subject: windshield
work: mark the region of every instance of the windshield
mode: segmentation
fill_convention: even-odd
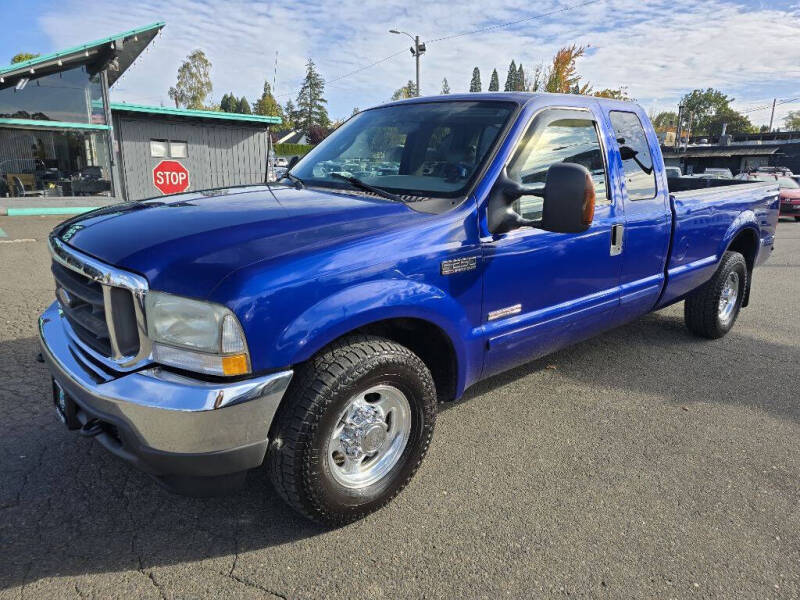
[[[786,177],[780,177],[776,180],[778,181],[779,188],[784,189],[796,189],[800,188],[800,185],[790,178]]]
[[[508,102],[484,101],[449,101],[441,102],[403,104],[368,110],[358,114],[338,129],[298,163],[290,172],[305,184],[340,188],[353,186],[335,175],[354,177],[365,183],[396,194],[427,197],[455,197],[465,194],[493,147],[516,105]]]

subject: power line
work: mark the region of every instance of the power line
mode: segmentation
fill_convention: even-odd
[[[740,113],[745,114],[773,108],[771,103],[763,105],[755,107],[745,110],[740,111]],[[782,100],[775,103],[775,107],[785,104],[793,102],[800,101],[800,97],[796,97]]]
[[[505,23],[490,26],[470,31],[462,32],[428,40],[426,40],[427,44],[485,32],[503,28],[522,23],[543,18],[575,9],[584,7],[602,2],[604,0],[590,0],[585,2],[567,6],[544,13]]]

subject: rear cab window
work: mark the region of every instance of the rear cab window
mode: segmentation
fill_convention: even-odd
[[[622,159],[628,199],[632,201],[647,200],[655,198],[657,192],[655,175],[654,162],[643,126],[638,116],[634,112],[620,111],[611,111],[609,114]]]

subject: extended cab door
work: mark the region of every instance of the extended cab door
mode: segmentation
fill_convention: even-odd
[[[529,226],[490,236],[482,241],[484,264],[484,291],[483,334],[487,345],[484,376],[496,373],[584,338],[615,324],[620,298],[620,258],[615,233],[623,223],[621,208],[610,193],[608,179],[608,162],[595,113],[585,109],[547,108],[535,115],[514,152],[508,166],[508,176],[528,187],[544,185],[548,168],[556,162],[580,163],[592,173],[597,199],[593,223],[586,232],[575,234],[553,233]],[[513,207],[524,218],[537,219],[541,218],[542,200],[535,196],[525,196]]]
[[[618,175],[619,188],[614,192],[623,200],[625,223],[621,238],[621,317],[625,320],[631,320],[651,310],[659,298],[664,282],[665,263],[671,235],[671,216],[668,191],[662,176],[660,148],[655,134],[645,116],[632,110],[610,109],[605,115],[612,129],[616,150],[610,156],[614,158],[612,168]]]

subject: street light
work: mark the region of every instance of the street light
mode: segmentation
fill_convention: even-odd
[[[424,42],[420,42],[419,36],[413,36],[407,32],[391,29],[388,33],[397,34],[403,34],[410,38],[414,44],[410,49],[411,53],[415,57],[416,67],[416,96],[420,97],[420,57],[426,50],[426,46]]]

